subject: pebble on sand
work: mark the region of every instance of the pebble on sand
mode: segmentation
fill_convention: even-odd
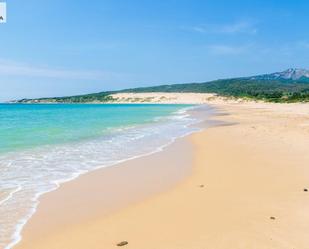
[[[119,246],[124,246],[128,244],[128,242],[127,241],[124,241],[120,242],[116,245]]]
[[[309,190],[306,188],[304,188],[304,191],[307,192]]]
[[[272,216],[271,215],[270,219],[275,220],[276,218]]]

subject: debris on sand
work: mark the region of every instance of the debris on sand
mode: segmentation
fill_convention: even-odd
[[[119,246],[124,246],[128,244],[128,242],[127,241],[124,241],[120,242],[116,245]]]

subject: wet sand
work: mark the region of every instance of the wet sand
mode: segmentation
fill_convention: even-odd
[[[308,105],[290,105],[226,102],[222,100],[210,103],[223,114],[213,118],[231,124],[212,127],[180,140],[159,153],[127,162],[117,166],[95,171],[66,184],[57,190],[43,196],[37,212],[23,230],[23,241],[15,248],[32,249],[41,249],[118,248],[117,243],[124,241],[129,242],[123,248],[146,249],[203,249],[208,248],[221,249],[267,249],[307,249],[309,244],[309,192],[304,191],[309,185],[309,113]]]

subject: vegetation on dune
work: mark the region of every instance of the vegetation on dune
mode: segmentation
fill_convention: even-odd
[[[309,83],[304,81],[302,82],[284,80],[255,80],[247,78],[239,78],[235,79],[218,80],[204,83],[194,83],[182,84],[166,85],[151,87],[146,87],[123,90],[122,92],[181,92],[204,93],[215,93],[222,96],[238,97],[242,97],[273,102],[305,102],[309,101]]]
[[[110,92],[104,92],[100,93],[91,94],[83,95],[70,96],[62,97],[45,98],[33,99],[23,99],[17,102],[24,103],[94,103],[98,102],[102,103],[107,102],[111,102],[114,100],[110,94],[112,93]]]
[[[309,102],[309,85],[308,78],[295,81],[296,80],[271,79],[236,78],[232,79],[227,79],[201,83],[193,83],[181,84],[165,85],[150,87],[146,87],[127,89],[119,91],[109,92],[104,92],[92,94],[74,96],[50,98],[45,98],[30,100],[25,99],[18,101],[23,103],[32,102],[39,103],[43,102],[60,103],[81,103],[112,102],[116,100],[111,95],[112,93],[125,92],[137,93],[150,92],[173,92],[208,93],[215,93],[222,96],[238,97],[245,98],[268,101],[271,102]]]

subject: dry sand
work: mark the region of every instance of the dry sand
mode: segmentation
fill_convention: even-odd
[[[15,248],[32,249],[80,249],[119,248],[115,245],[122,240],[129,241],[123,248],[142,249],[267,249],[309,249],[309,192],[305,192],[304,188],[309,188],[309,106],[305,104],[269,104],[232,101],[228,102],[221,99],[213,99],[211,103],[222,112],[215,119],[234,123],[231,125],[212,127],[177,142],[164,151],[151,156],[131,161],[119,166],[96,171],[64,185],[58,190],[44,196],[37,212],[25,228],[22,242]]]
[[[215,96],[214,94],[202,93],[162,93],[158,92],[156,93],[120,93],[112,94],[111,96],[114,100],[113,99],[113,103],[156,103],[164,104],[162,103],[169,104],[202,104],[213,98]]]

